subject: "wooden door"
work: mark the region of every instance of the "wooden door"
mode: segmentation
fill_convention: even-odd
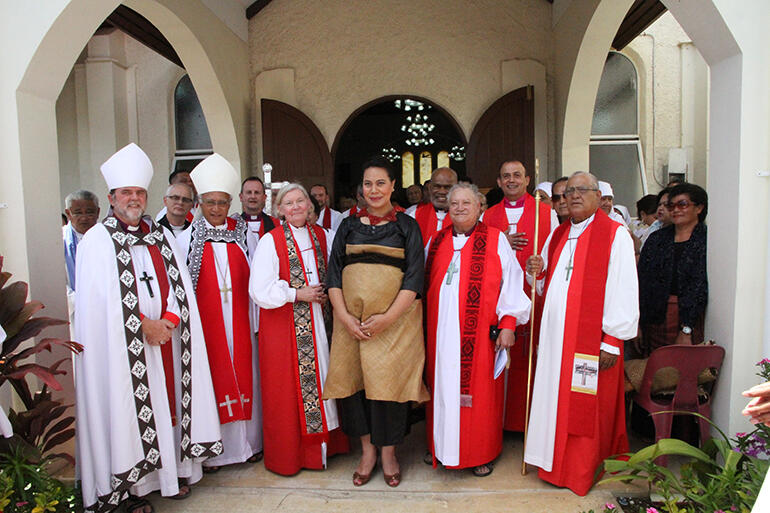
[[[528,175],[534,176],[535,151],[534,142],[534,87],[526,86],[506,94],[490,106],[480,118],[471,135],[467,152],[467,173],[476,185],[483,188],[495,186],[501,162],[508,159],[520,160],[526,168]],[[530,182],[530,192],[536,185],[533,178]]]
[[[269,163],[273,166],[273,180],[299,182],[309,190],[311,186],[317,183],[325,184],[332,198],[334,184],[332,159],[327,145],[321,133],[310,118],[293,106],[275,100],[261,99],[263,149],[264,162]]]

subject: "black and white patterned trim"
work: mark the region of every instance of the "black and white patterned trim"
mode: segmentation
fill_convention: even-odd
[[[222,242],[229,243],[236,242],[248,255],[247,234],[248,226],[241,216],[231,218],[236,222],[234,230],[212,228],[203,217],[196,220],[192,223],[190,246],[187,263],[194,288],[197,288],[197,283],[200,273],[202,257],[206,242]]]
[[[317,378],[312,316],[312,308],[310,303],[301,301],[294,301],[293,307],[300,388],[302,399],[306,434],[313,434],[323,433],[324,429],[323,417],[319,392],[320,388]],[[291,287],[297,289],[306,285],[304,267],[293,239],[289,223],[285,223],[283,227],[288,253],[290,278],[289,283]],[[325,283],[326,271],[326,262],[324,254],[316,234],[312,227],[307,226],[315,253],[320,281]]]
[[[149,218],[144,218],[150,225],[149,233],[136,235],[124,232],[115,217],[107,217],[102,222],[113,242],[117,261],[117,270],[119,279],[125,337],[139,432],[141,436],[144,458],[127,471],[111,477],[111,492],[97,498],[97,502],[87,507],[88,511],[107,512],[114,510],[120,503],[125,493],[143,477],[162,466],[147,374],[137,287],[130,248],[139,245],[158,246],[163,258],[170,284],[180,306],[181,382],[182,395],[181,436],[182,460],[204,457],[213,457],[222,453],[222,441],[191,443],[192,399],[192,363],[190,316],[189,304],[174,253],[161,227]]]

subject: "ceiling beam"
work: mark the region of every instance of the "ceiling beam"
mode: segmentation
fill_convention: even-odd
[[[621,24],[612,43],[612,47],[617,50],[621,50],[640,34],[664,13],[667,9],[660,0],[635,0]]]
[[[119,5],[97,30],[96,34],[103,34],[109,32],[109,27],[113,27],[120,30],[156,52],[178,66],[184,68],[181,60],[171,44],[155,26],[151,22],[135,11],[123,5]]]
[[[257,15],[259,12],[271,2],[271,0],[255,0],[246,10],[246,15],[247,19],[250,19]]]

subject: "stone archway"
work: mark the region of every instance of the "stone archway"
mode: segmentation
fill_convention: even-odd
[[[767,216],[751,211],[752,206],[767,200],[767,186],[756,182],[756,176],[740,158],[749,151],[752,135],[747,133],[746,126],[764,127],[757,119],[763,111],[746,107],[746,74],[753,73],[746,67],[745,52],[754,51],[754,63],[764,62],[755,55],[765,47],[760,40],[756,49],[738,44],[742,37],[758,39],[762,31],[745,20],[753,18],[737,8],[711,0],[662,0],[708,63],[710,76],[709,157],[708,190],[720,192],[711,196],[709,208],[708,270],[711,290],[706,329],[709,336],[727,349],[713,416],[717,424],[733,432],[742,426],[740,411],[743,402],[735,399],[741,391],[752,385],[751,373],[745,371],[762,357],[757,340],[762,338],[763,303],[748,298],[765,295],[765,284],[767,241],[763,238],[758,245],[751,234],[768,234]],[[632,1],[600,0],[591,13],[574,1],[569,8],[573,21],[582,17],[583,28],[570,69],[562,72],[562,83],[556,90],[559,113],[562,174],[588,168],[588,145],[594,101],[602,66],[614,34]],[[577,33],[573,26],[572,36],[564,30],[562,44]],[[753,294],[737,292],[742,282]],[[743,33],[735,31],[741,17],[744,24]],[[761,84],[761,73],[756,70],[755,81]],[[752,278],[748,272],[742,269],[754,269]],[[750,124],[745,118],[754,118]]]
[[[7,215],[0,219],[0,252],[6,255],[5,269],[13,272],[15,277],[29,282],[31,296],[45,303],[47,316],[67,319],[62,258],[63,252],[59,222],[59,166],[57,146],[56,100],[78,56],[96,29],[121,1],[117,0],[71,0],[62,7],[43,12],[33,6],[16,8],[14,14],[22,23],[19,32],[25,31],[21,46],[33,48],[34,53],[19,56],[9,80],[15,80],[12,92],[3,88],[3,92],[13,96],[13,104],[3,96],[3,148],[8,160],[0,184],[8,203]],[[248,100],[248,60],[246,43],[240,40],[201,3],[182,0],[128,0],[124,3],[151,21],[170,41],[185,64],[198,93],[208,124],[214,148],[238,166],[248,170],[249,145]],[[60,358],[59,354],[40,356],[43,361]],[[67,337],[66,327],[54,335]],[[8,38],[21,37],[10,29]]]

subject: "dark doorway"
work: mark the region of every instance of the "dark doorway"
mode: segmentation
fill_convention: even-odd
[[[350,116],[337,135],[332,151],[336,197],[355,197],[355,189],[361,178],[361,166],[370,156],[383,155],[392,162],[397,174],[397,190],[394,196],[404,207],[408,206],[403,189],[412,184],[422,184],[428,179],[432,170],[438,167],[447,166],[455,170],[462,180],[466,175],[465,154],[467,143],[464,134],[455,120],[439,106],[422,98],[413,96],[389,96],[378,99],[363,106]]]

